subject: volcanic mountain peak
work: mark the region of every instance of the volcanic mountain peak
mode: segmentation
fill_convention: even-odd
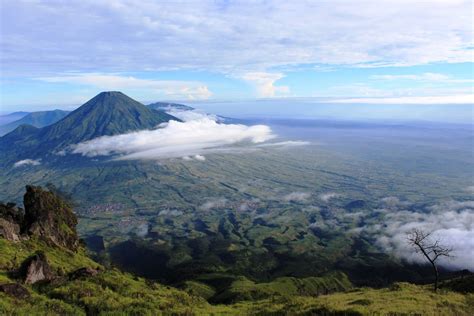
[[[58,122],[48,127],[41,131],[42,137],[46,137],[46,141],[50,140],[61,139],[61,143],[75,143],[85,141],[97,137],[107,135],[114,135],[144,129],[151,129],[162,123],[173,119],[178,120],[172,116],[163,112],[155,111],[148,108],[144,105],[120,92],[114,91],[109,92],[102,92]]]
[[[28,131],[24,131],[18,128],[0,139],[0,149],[9,149],[10,153],[14,155],[13,159],[24,156],[33,157],[40,157],[65,149],[70,145],[75,144],[101,136],[122,134],[133,131],[156,128],[161,123],[179,119],[162,111],[150,109],[141,103],[116,90],[108,92],[102,92],[54,124],[39,129],[35,132],[29,130],[35,128],[29,127]],[[13,141],[9,135],[14,134]],[[14,150],[11,149],[14,144]]]

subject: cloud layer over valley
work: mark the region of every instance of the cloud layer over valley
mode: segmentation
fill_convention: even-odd
[[[443,265],[454,269],[467,269],[474,270],[474,201],[446,201],[427,208],[428,213],[423,212],[414,212],[407,209],[407,203],[401,202],[394,198],[388,200],[384,209],[375,210],[383,216],[385,225],[374,225],[366,229],[370,232],[378,234],[377,240],[377,244],[388,253],[392,253],[399,257],[412,262],[426,263],[424,258],[418,254],[408,245],[407,238],[407,233],[416,228],[420,228],[427,232],[432,232],[433,239],[439,239],[443,244],[453,247],[453,258],[449,259],[441,259]]]
[[[214,117],[194,112],[182,116],[187,122],[170,121],[153,130],[147,130],[112,136],[105,136],[77,144],[72,149],[72,153],[80,154],[90,157],[116,155],[120,155],[119,159],[137,159],[152,160],[156,159],[194,156],[194,160],[205,161],[203,154],[215,152],[235,152],[267,141],[275,137],[270,128],[265,125],[248,126],[239,124],[219,124]]]

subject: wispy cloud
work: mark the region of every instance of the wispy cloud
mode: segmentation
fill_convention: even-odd
[[[218,198],[214,199],[211,199],[199,206],[199,209],[206,211],[208,211],[212,209],[221,209],[226,207],[227,205],[227,199],[223,198]]]
[[[409,80],[416,81],[431,82],[454,83],[473,83],[474,79],[455,79],[448,75],[439,73],[432,73],[426,72],[428,73],[416,74],[394,75],[389,74],[383,75],[374,75],[370,77],[370,79],[395,81],[396,80]]]
[[[449,79],[449,76],[443,74],[435,73],[424,73],[422,74],[395,75],[374,75],[370,77],[371,79],[382,80],[413,80],[434,81],[444,81]]]
[[[23,159],[25,160],[21,160],[14,163],[14,167],[16,168],[17,167],[25,166],[29,165],[36,166],[41,164],[41,160],[40,159],[36,160],[30,159]]]
[[[194,1],[178,7],[175,2],[137,1],[87,1],[72,0],[65,3],[42,1],[5,1],[2,12],[3,27],[2,46],[10,48],[2,53],[2,63],[8,71],[53,71],[58,72],[71,70],[88,71],[99,68],[109,71],[164,69],[203,68],[226,72],[305,64],[385,66],[425,64],[437,62],[472,62],[472,30],[471,1],[384,1],[382,6],[378,1],[355,2],[344,0],[312,2],[295,2],[279,1],[246,3],[232,2],[224,4],[213,1]]]
[[[283,197],[283,200],[289,202],[304,202],[308,200],[311,196],[311,194],[307,192],[293,192],[288,194]]]
[[[127,91],[134,90],[144,90],[163,95],[169,98],[176,98],[194,100],[208,99],[212,95],[207,86],[202,83],[193,81],[161,80],[141,79],[130,76],[95,73],[82,73],[80,74],[67,74],[58,76],[42,77],[35,78],[37,80],[52,83],[71,83],[94,87],[104,90],[123,90]]]
[[[136,229],[136,235],[143,238],[144,237],[148,234],[149,230],[149,225],[146,223],[141,223]]]
[[[182,211],[173,209],[164,209],[166,210],[161,210],[158,215],[159,216],[167,216],[174,217],[182,215],[183,213]]]
[[[328,192],[319,195],[319,199],[323,201],[324,202],[328,202],[332,199],[341,197],[344,195],[334,192]]]
[[[392,97],[370,98],[349,98],[328,100],[327,103],[350,103],[373,104],[474,104],[474,94],[464,94],[462,95],[454,95],[432,96],[408,96]]]
[[[469,193],[474,194],[474,186],[469,186],[465,188],[464,191],[468,192]]]
[[[267,97],[271,97],[287,95],[290,91],[288,86],[275,85],[274,83],[285,76],[281,73],[254,72],[250,72],[242,75],[241,78],[251,83],[255,86],[258,96],[263,98]]]

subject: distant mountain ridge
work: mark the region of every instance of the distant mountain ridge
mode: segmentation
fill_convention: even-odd
[[[179,119],[162,111],[149,109],[144,105],[120,92],[113,91],[109,92],[102,92],[54,124],[38,129],[31,126],[22,125],[8,134],[0,138],[0,151],[7,153],[9,163],[16,160],[37,158],[54,155],[54,153],[65,149],[70,145],[89,140],[97,137],[115,135],[133,131],[156,128],[161,123]]]
[[[70,113],[70,111],[65,111],[56,109],[58,110],[32,112],[27,114],[21,118],[17,120],[4,125],[0,126],[0,136],[8,133],[12,131],[19,126],[25,124],[31,125],[38,128],[44,127],[52,124],[58,121]]]
[[[195,109],[191,107],[183,104],[164,102],[157,102],[149,104],[146,106],[151,109],[165,111],[175,110],[188,111],[194,110]]]
[[[8,114],[2,115],[0,115],[0,125],[4,125],[15,121],[20,119],[29,114],[29,112],[19,111],[15,112],[13,112]]]

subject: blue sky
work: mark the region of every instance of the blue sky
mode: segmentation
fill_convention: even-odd
[[[119,90],[141,101],[171,100],[185,102],[249,101],[259,99],[282,101],[312,99],[311,104],[360,104],[421,106],[428,104],[474,104],[472,1],[457,0],[407,1],[255,1],[251,2],[217,1],[79,1],[3,0],[1,4],[1,111],[76,107],[102,90]]]

